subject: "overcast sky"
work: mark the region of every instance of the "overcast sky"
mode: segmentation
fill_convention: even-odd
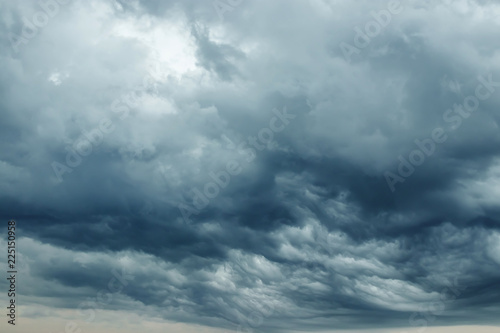
[[[495,332],[500,324],[500,51],[500,3],[486,0],[423,1],[335,0],[72,0],[16,1],[0,0],[0,183],[1,249],[7,249],[7,220],[17,220],[18,288],[16,328],[8,325],[3,312],[0,328],[15,332],[129,332],[146,329],[152,332],[331,332],[336,331],[405,332]],[[7,305],[8,280],[0,279],[0,300]]]

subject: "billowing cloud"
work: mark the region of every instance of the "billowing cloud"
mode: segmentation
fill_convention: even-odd
[[[91,321],[98,309],[131,312],[146,322],[160,320],[237,330],[274,331],[478,325],[498,325],[500,264],[499,141],[500,70],[497,53],[500,6],[488,1],[267,1],[56,1],[1,3],[0,146],[1,215],[4,220],[17,219],[24,305],[31,310],[41,306],[57,311],[76,310],[81,319]],[[32,319],[40,315],[34,309],[27,312]]]

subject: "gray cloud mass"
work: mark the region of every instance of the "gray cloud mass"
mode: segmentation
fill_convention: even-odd
[[[370,13],[388,9],[388,1],[238,1],[220,16],[211,1],[78,1],[60,4],[58,12],[25,43],[13,43],[13,34],[23,39],[23,20],[42,10],[38,1],[1,2],[0,67],[0,215],[4,221],[14,218],[18,224],[19,250],[23,257],[24,303],[72,309],[107,286],[113,271],[129,273],[133,279],[103,307],[174,321],[234,329],[240,325],[257,332],[475,324],[498,325],[500,262],[500,131],[499,4],[493,1],[401,1],[401,11],[358,52],[346,57],[339,45],[344,42],[356,48],[356,29],[375,19]],[[399,155],[408,160],[417,140],[431,139],[434,128],[442,128],[447,138],[391,192],[386,172],[398,175]],[[443,115],[459,117],[456,107],[481,84],[479,77],[492,82],[490,95],[458,124]],[[444,311],[431,310],[433,319],[424,317],[429,305],[444,299]],[[288,121],[276,114],[290,114]]]

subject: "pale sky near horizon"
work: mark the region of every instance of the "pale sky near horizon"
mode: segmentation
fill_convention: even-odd
[[[21,307],[21,316],[17,325],[13,328],[4,321],[0,322],[0,329],[8,329],[4,332],[29,333],[64,333],[67,323],[75,323],[69,326],[68,332],[78,333],[79,328],[84,333],[135,333],[139,331],[150,333],[233,333],[248,332],[244,330],[238,331],[238,325],[231,329],[212,328],[204,326],[171,322],[158,318],[145,320],[133,313],[126,313],[121,311],[97,310],[95,321],[87,322],[74,310],[55,310],[41,309],[37,317],[33,318],[24,318],[22,314],[26,307]],[[474,325],[466,326],[429,327],[417,328],[409,326],[407,327],[383,329],[343,330],[297,331],[287,329],[286,333],[307,333],[311,332],[324,333],[496,333],[500,332],[500,326],[478,326]],[[257,327],[256,332],[260,332]]]
[[[500,2],[485,0],[30,0],[16,1],[0,0],[0,257],[4,258],[7,245],[7,220],[16,219],[16,327],[7,326],[8,279],[0,278],[1,332],[60,333],[68,321],[75,321],[82,333],[119,332],[250,332],[399,332],[394,326],[413,333],[426,326],[425,333],[495,332],[500,321]],[[6,259],[1,259],[0,277],[8,270]]]
[[[28,333],[64,333],[67,322],[75,323],[75,330],[69,329],[68,332],[78,333],[78,329],[81,329],[81,333],[134,333],[138,332],[157,333],[233,333],[248,332],[244,330],[238,331],[236,325],[234,329],[211,328],[204,326],[188,324],[168,322],[158,318],[154,321],[146,320],[141,319],[132,313],[126,315],[107,311],[100,312],[103,319],[95,322],[89,323],[84,321],[77,315],[62,311],[55,317],[46,316],[37,318],[21,318],[18,324],[15,328],[9,327],[3,320],[0,324],[0,328],[9,329],[5,332]],[[425,327],[424,329],[412,327],[390,328],[391,329],[339,330],[301,331],[288,330],[287,333],[309,333],[313,332],[322,333],[496,333],[500,332],[500,326],[472,326]]]

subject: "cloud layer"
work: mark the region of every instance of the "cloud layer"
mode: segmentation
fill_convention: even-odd
[[[500,116],[499,5],[488,1],[401,1],[227,1],[75,1],[64,2],[1,3],[0,146],[0,216],[19,221],[25,304],[80,310],[83,319],[90,315],[88,297],[95,299],[99,308],[134,312],[144,317],[233,329],[265,331],[438,326],[470,324],[498,325],[500,244],[498,190],[500,172],[498,120]],[[437,127],[448,136],[412,173],[390,187],[387,172],[400,176],[401,158],[408,160],[418,146],[415,141],[430,138]],[[481,86],[490,93],[473,112],[460,113],[459,106]],[[119,292],[109,292],[108,283],[116,274],[130,276]],[[397,8],[379,32],[370,31],[370,24]],[[103,289],[111,299],[98,300]]]

